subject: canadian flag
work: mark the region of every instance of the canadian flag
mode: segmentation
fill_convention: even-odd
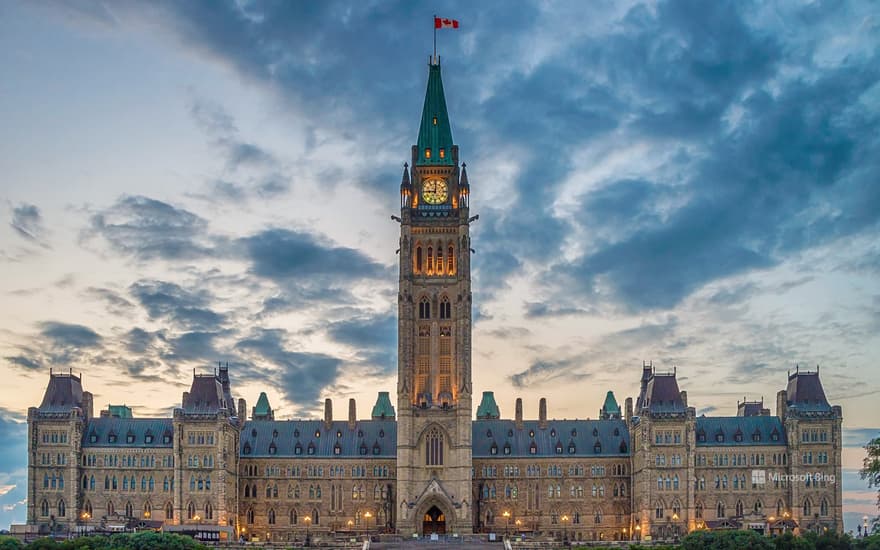
[[[435,29],[449,28],[458,29],[459,27],[459,21],[454,19],[450,19],[435,17],[434,22]]]

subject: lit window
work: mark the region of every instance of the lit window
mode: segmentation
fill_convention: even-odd
[[[424,155],[426,159],[432,158],[431,157],[431,149],[426,147]]]
[[[433,125],[437,126],[436,125],[438,124],[438,119],[435,115],[432,120]],[[441,155],[442,157],[442,154]]]
[[[445,150],[444,148],[440,148],[439,151],[439,156],[441,159],[445,158]]]

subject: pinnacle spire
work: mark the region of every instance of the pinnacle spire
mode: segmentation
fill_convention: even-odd
[[[429,65],[429,75],[417,145],[417,165],[443,165],[450,166],[454,165],[452,152],[453,142],[444,92],[441,77],[441,68],[439,63]]]
[[[401,190],[411,187],[410,177],[408,167],[408,163],[404,163],[404,165],[401,186]]]

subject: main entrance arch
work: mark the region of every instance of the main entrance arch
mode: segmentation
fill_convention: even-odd
[[[423,516],[422,531],[422,535],[439,534],[446,534],[446,515],[435,505],[426,511]]]

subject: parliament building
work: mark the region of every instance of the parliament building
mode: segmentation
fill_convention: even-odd
[[[401,535],[496,533],[542,535],[579,540],[669,540],[697,529],[751,529],[763,532],[842,530],[841,455],[841,407],[828,404],[817,370],[789,372],[772,410],[762,402],[739,402],[729,416],[698,416],[679,386],[675,371],[662,372],[647,364],[633,370],[641,381],[639,394],[620,405],[610,390],[596,419],[558,420],[548,417],[547,400],[540,399],[538,419],[523,419],[521,399],[516,400],[513,417],[503,417],[492,392],[484,391],[474,413],[471,365],[472,328],[470,184],[451,131],[438,59],[432,58],[418,136],[400,183],[398,330],[398,368],[396,408],[388,392],[380,392],[368,416],[359,415],[353,399],[341,421],[328,398],[322,420],[277,420],[264,392],[250,411],[243,399],[234,400],[231,374],[225,366],[206,374],[196,374],[171,418],[136,418],[127,406],[112,406],[95,414],[93,398],[76,374],[52,372],[41,404],[28,410],[28,524],[36,533],[76,533],[142,528],[189,532],[203,539],[281,541],[372,533],[397,533]]]

